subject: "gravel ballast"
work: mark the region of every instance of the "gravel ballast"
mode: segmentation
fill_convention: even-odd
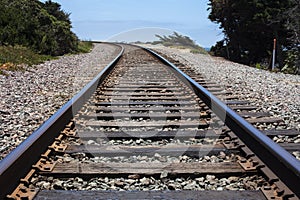
[[[67,179],[59,179],[52,177],[44,177],[40,176],[33,179],[33,184],[29,187],[50,190],[60,189],[58,190],[115,190],[120,191],[129,190],[138,191],[161,190],[216,190],[220,191],[225,190],[234,190],[238,191],[249,190],[255,190],[261,186],[264,181],[263,177],[257,176],[251,176],[239,177],[233,176],[226,178],[219,178],[213,175],[201,176],[193,179],[189,178],[179,177],[175,179],[168,177],[168,174],[162,174],[163,178],[147,177],[141,177],[138,175],[132,175],[127,178],[111,178],[107,177],[99,178],[94,178],[89,180],[85,180],[79,177]]]
[[[0,75],[0,155],[0,160],[25,139],[77,92],[105,66],[109,63],[118,52],[116,47],[104,44],[97,44],[92,52],[88,54],[65,56],[57,60],[49,61],[43,64],[28,68],[25,72],[8,72],[8,76]],[[282,117],[289,128],[295,128],[300,130],[300,76],[277,73],[272,73],[264,70],[260,70],[243,65],[235,63],[222,59],[200,54],[193,54],[186,50],[169,48],[157,45],[150,47],[174,58],[192,67],[202,74],[223,86],[226,90],[230,90],[237,94],[247,94],[241,95],[241,99],[249,100],[259,107],[261,111],[269,111],[273,116]]]
[[[113,60],[115,56],[119,53],[120,49],[115,46],[104,44],[95,44],[94,48],[90,53],[66,56],[63,56],[56,60],[48,61],[42,64],[31,67],[27,67],[24,72],[18,71],[15,72],[7,71],[7,76],[0,75],[0,160],[8,154],[13,149],[23,141],[46,120],[53,114],[75,94],[92,79],[109,63]]]

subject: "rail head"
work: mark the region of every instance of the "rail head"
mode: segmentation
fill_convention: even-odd
[[[45,152],[48,146],[52,144],[55,139],[64,128],[67,123],[73,118],[74,113],[76,113],[86,101],[94,92],[97,87],[105,78],[110,72],[122,56],[125,48],[119,45],[112,44],[120,48],[120,52],[102,71],[79,92],[70,100],[64,105],[52,116],[43,124],[15,149],[2,160],[0,162],[0,199],[3,199],[15,189],[19,183],[20,179],[25,177],[32,165],[34,165],[38,160],[41,154]],[[26,167],[24,167],[24,163],[27,163]]]
[[[202,101],[232,130],[274,173],[300,198],[299,182],[300,184],[300,161],[280,146],[274,142],[268,137],[249,123],[221,101],[206,89],[191,78],[166,59],[161,56],[155,52],[147,48],[141,47],[156,57],[169,66],[177,73],[179,78],[184,78],[193,88]]]

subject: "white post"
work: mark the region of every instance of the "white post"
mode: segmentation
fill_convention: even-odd
[[[276,39],[274,39],[273,53],[272,60],[272,72],[275,68],[275,58],[276,44]]]

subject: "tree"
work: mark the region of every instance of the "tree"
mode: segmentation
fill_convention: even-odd
[[[68,14],[61,10],[60,5],[51,1],[43,3],[37,0],[0,0],[1,5],[0,10],[0,45],[22,45],[31,48],[39,53],[53,55],[61,55],[72,52],[77,50],[78,37],[71,31],[71,22]]]
[[[299,1],[297,0],[291,0],[291,4],[290,8],[283,14],[287,17],[287,22],[285,25],[286,29],[290,31],[290,34],[288,38],[289,44],[287,47],[288,51],[287,53],[286,64],[285,68],[286,68],[296,74],[300,74],[300,22],[300,8]]]
[[[199,46],[191,39],[187,36],[185,36],[181,35],[176,32],[173,32],[173,34],[168,36],[163,35],[163,36],[158,35],[154,35],[159,38],[160,42],[168,46],[169,44],[169,46],[173,45],[184,46],[188,47],[199,48]]]
[[[53,2],[50,0],[49,0],[44,3],[46,4],[43,4],[43,8],[51,15],[55,17],[57,20],[67,22],[69,24],[71,24],[70,17],[69,19],[70,14],[65,12],[66,11],[61,10],[61,5],[55,2]]]
[[[233,0],[210,0],[209,7],[210,12],[209,19],[214,22],[219,23],[225,35],[225,39],[212,48],[215,52],[216,55],[226,57],[231,60],[242,63],[253,65],[257,63],[268,63],[271,57],[273,39],[277,38],[277,61],[281,69],[284,65],[284,57],[286,53],[286,47],[289,46],[290,41],[288,39],[290,32],[285,26],[287,19],[284,13],[287,10],[292,7],[291,0],[265,1],[267,0],[241,0],[237,1]]]

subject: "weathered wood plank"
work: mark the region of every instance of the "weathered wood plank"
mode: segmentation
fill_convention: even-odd
[[[178,81],[171,81],[161,82],[157,82],[157,80],[155,81],[148,81],[148,79],[145,83],[145,80],[138,81],[134,80],[134,84],[137,85],[146,85],[144,84],[148,85],[146,84],[153,85],[157,85],[168,86],[168,84],[174,85],[178,84]],[[133,82],[133,80],[117,80],[117,84],[132,84]]]
[[[116,92],[118,91],[113,92],[101,91],[103,92],[98,92],[98,95],[102,95],[107,97],[107,98],[111,97],[113,98],[119,96],[176,96],[185,95],[188,93],[186,92],[168,92],[170,93],[162,92],[150,92],[152,93],[146,92]]]
[[[222,88],[205,88],[210,92],[221,92],[225,89]]]
[[[200,127],[204,128],[208,126],[209,125],[205,120],[201,119],[200,120],[194,121],[187,121],[183,120],[175,121],[163,121],[137,122],[131,122],[133,121],[127,122],[121,122],[101,121],[90,121],[86,123],[87,126],[96,127],[124,127],[131,128],[150,127],[183,127],[181,128],[188,127]]]
[[[183,88],[178,88],[178,86],[177,86],[173,88],[167,88],[169,87],[163,88],[138,88],[140,87],[132,88],[119,88],[117,87],[113,88],[115,87],[107,88],[108,87],[98,89],[98,91],[105,91],[103,90],[108,91],[132,91],[136,92],[141,91],[161,91],[165,92],[182,91],[185,89]]]
[[[160,175],[163,171],[168,173],[168,175],[176,175],[181,174],[186,175],[191,174],[189,175],[212,174],[228,174],[247,173],[238,163],[234,162],[212,163],[155,163],[151,162],[143,163],[82,163],[70,163],[57,163],[51,172],[41,172],[41,174],[58,175],[66,176],[73,175],[90,175],[103,176],[112,175],[125,176],[130,174],[153,175]],[[255,172],[255,170],[249,171],[249,174]]]
[[[245,118],[258,117],[270,117],[271,115],[270,113],[266,112],[238,112],[239,115]]]
[[[126,113],[115,112],[111,113],[97,113],[86,115],[81,116],[88,119],[91,118],[112,118],[114,119],[130,117],[131,118],[143,118],[160,119],[182,118],[191,118],[195,119],[203,117],[208,117],[208,114],[205,112],[195,112],[175,113],[131,113],[133,114]]]
[[[229,105],[230,108],[234,110],[255,110],[258,108],[256,106],[252,106],[242,105]]]
[[[163,155],[175,156],[186,155],[193,157],[197,157],[205,155],[214,155],[218,154],[222,151],[224,152],[228,152],[232,153],[234,151],[229,151],[221,144],[217,144],[215,145],[177,145],[155,146],[123,146],[105,145],[107,146],[99,145],[72,145],[68,146],[65,152],[70,154],[75,153],[86,153],[99,156],[108,156],[112,157],[116,156],[147,155],[153,155],[156,153]]]
[[[153,97],[145,96],[141,97],[129,96],[118,96],[110,97],[96,96],[95,99],[100,100],[110,99],[114,101],[119,100],[117,101],[121,100],[128,101],[128,100],[132,101],[136,100],[145,101],[156,100],[165,101],[163,100],[172,101],[177,101],[182,100],[180,101],[188,100],[192,100],[194,99],[190,96],[183,95],[179,96],[175,96],[169,97],[159,96]]]
[[[204,80],[202,79],[194,79],[194,80],[202,85],[216,84],[216,82]]]
[[[218,95],[232,95],[232,92],[226,91],[217,91],[219,92],[210,91],[211,93],[217,96]]]
[[[172,105],[196,105],[196,101],[142,101],[138,102],[124,101],[115,101],[111,102],[105,102],[95,103],[96,106],[125,106],[142,105],[160,105],[158,106],[164,105],[168,106]]]
[[[290,129],[278,130],[272,129],[274,130],[263,130],[262,132],[269,136],[283,135],[288,136],[296,136],[300,135],[300,132],[294,129],[288,130]]]
[[[98,106],[94,109],[97,112],[103,111],[104,112],[119,112],[138,111],[150,111],[154,112],[156,111],[161,112],[162,110],[165,111],[181,111],[190,112],[200,110],[200,106],[199,105],[195,105],[193,106],[189,106],[171,107],[164,107],[162,108],[161,106],[155,107],[131,107],[127,106],[121,107],[114,107]],[[92,107],[91,108],[92,110]]]
[[[136,84],[133,82],[130,84],[117,84],[110,86],[106,86],[104,87],[111,88],[129,88],[146,89],[153,89],[160,88],[164,89],[171,88],[178,88],[178,82],[175,84],[162,85],[160,84],[146,84],[142,85],[140,84]]]
[[[138,83],[139,84],[145,84],[143,85],[150,83],[148,84],[154,83],[153,85],[159,84],[162,85],[166,83],[167,82],[173,82],[178,83],[178,78],[177,80],[174,76],[170,76],[170,74],[162,73],[161,75],[153,74],[152,75],[147,77],[143,76],[142,77],[137,74],[136,74],[133,76],[129,75],[131,74],[126,74],[126,78],[125,76],[123,76],[120,81],[120,78],[116,78],[117,82],[116,81],[117,85],[119,83],[123,84],[127,83],[132,84]],[[148,72],[144,71],[139,73],[141,75],[143,75]]]
[[[266,199],[261,191],[190,191],[186,190],[176,191],[171,191],[167,190],[161,191],[74,191],[52,190],[41,190],[37,195],[34,200],[54,200],[58,199],[71,200],[77,199],[92,200],[103,200],[112,199],[116,200],[131,199],[141,199],[146,200],[161,199],[184,200],[182,199],[197,200],[213,200],[211,199],[220,200],[261,200]]]
[[[300,143],[277,143],[286,150],[290,152],[299,151],[300,151]]]
[[[168,139],[173,138],[175,137],[179,139],[198,138],[202,138],[206,137],[213,138],[217,138],[221,135],[217,134],[214,130],[200,130],[196,131],[159,131],[161,132],[153,131],[148,131],[140,132],[136,131],[132,132],[101,132],[95,131],[83,132],[79,132],[77,133],[77,137],[79,137],[83,140],[94,139],[96,138],[103,139],[107,138],[112,139],[134,139],[138,138],[149,139]]]
[[[221,86],[217,84],[213,83],[215,84],[204,83],[201,83],[201,85],[205,88],[221,88]]]
[[[223,102],[228,105],[243,105],[251,103],[249,101],[245,101],[233,100],[228,100]]]
[[[238,100],[239,98],[239,96],[235,95],[222,95],[217,97],[220,99],[223,100]]]
[[[282,122],[284,121],[280,118],[274,117],[269,118],[271,117],[264,117],[262,118],[250,118],[246,119],[249,123],[253,124],[258,123],[277,123]]]

